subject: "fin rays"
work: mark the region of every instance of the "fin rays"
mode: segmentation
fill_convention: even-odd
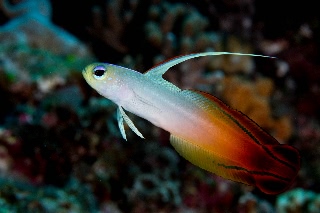
[[[231,162],[219,156],[214,155],[208,151],[193,143],[189,141],[185,141],[185,140],[173,135],[170,136],[170,141],[172,145],[180,155],[189,161],[193,164],[201,168],[214,173],[223,177],[229,179],[247,184],[251,185],[255,185],[254,178],[244,169],[233,170],[224,168],[220,165],[221,163],[226,164]]]
[[[273,58],[275,57],[261,55],[251,54],[241,53],[221,52],[205,52],[201,53],[197,53],[186,55],[178,56],[161,63],[150,69],[146,72],[145,73],[146,76],[159,76],[161,77],[167,70],[176,65],[190,59],[199,57],[208,56],[230,55],[246,56],[265,57],[269,58]]]
[[[127,141],[126,136],[123,124],[123,121],[125,121],[133,132],[135,132],[139,137],[144,138],[140,131],[136,128],[134,124],[131,120],[126,114],[120,105],[118,108],[117,114],[118,124],[122,137]]]
[[[186,159],[193,164],[203,169],[214,173],[227,179],[243,183],[249,185],[253,185],[257,187],[262,191],[268,194],[277,194],[282,192],[287,189],[290,185],[294,178],[290,176],[288,177],[280,175],[270,171],[260,170],[250,170],[250,169],[234,165],[237,163],[232,161],[221,156],[216,155],[206,150],[195,144],[190,141],[186,141],[183,139],[173,135],[170,136],[170,141],[172,145],[180,155]],[[287,174],[281,173],[285,176]]]
[[[257,124],[255,122],[239,111],[232,109],[219,99],[215,97],[210,94],[199,91],[189,90],[185,92],[189,96],[199,100],[194,100],[199,103],[199,106],[206,110],[214,109],[215,113],[218,109],[222,113],[228,118],[246,134],[268,154],[268,155],[282,164],[292,169],[292,171],[297,171],[300,166],[299,155],[296,149],[290,146],[286,145],[281,145],[270,135],[266,132]],[[273,151],[273,149],[280,150],[277,152]],[[277,148],[281,146],[283,148]],[[205,98],[207,100],[202,100]],[[294,159],[294,161],[291,160]]]

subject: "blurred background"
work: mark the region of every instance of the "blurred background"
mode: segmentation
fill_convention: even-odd
[[[319,51],[320,33],[319,11],[315,1],[233,0],[98,0],[91,1],[60,0],[0,0],[0,212],[137,212],[186,212],[190,213],[233,212],[311,212],[320,212],[320,57]],[[181,88],[191,88],[209,92],[250,117],[277,139],[280,143],[293,145],[300,150],[302,164],[301,169],[293,185],[288,191],[276,196],[265,195],[252,187],[226,180],[192,165],[178,155],[170,145],[168,133],[133,115],[129,115],[145,137],[144,141],[127,129],[128,142],[123,140],[118,129],[115,113],[116,106],[89,87],[82,77],[81,70],[88,64],[96,61],[112,63],[143,72],[159,62],[178,55],[205,51],[224,51],[261,54],[278,57],[274,59],[230,55],[195,59],[172,68],[164,77]]]

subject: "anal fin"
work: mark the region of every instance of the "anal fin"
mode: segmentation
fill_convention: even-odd
[[[196,144],[178,137],[171,135],[170,138],[171,143],[178,153],[193,164],[201,168],[214,173],[227,179],[258,187],[263,192],[269,194],[278,194],[289,188],[295,177],[297,172],[295,169],[291,171],[290,167],[282,171],[274,167],[279,163],[276,161],[272,163],[276,163],[270,168],[263,167],[259,168],[252,167],[251,163],[255,163],[258,165],[262,162],[246,162],[248,161],[237,162],[232,160],[232,154],[227,158],[211,151],[207,150]],[[273,147],[272,152],[279,156],[278,157],[284,161],[287,159],[290,163],[290,158],[296,159],[298,154],[296,150],[289,146],[285,145],[278,145]]]
[[[186,159],[193,164],[203,169],[214,173],[227,179],[233,180],[234,181],[241,182],[248,185],[255,185],[255,181],[252,175],[246,169],[239,166],[231,166],[235,164],[230,160],[217,155],[193,143],[173,135],[170,136],[170,141],[172,145],[180,155]]]

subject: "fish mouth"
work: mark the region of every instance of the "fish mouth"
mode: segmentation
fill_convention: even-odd
[[[82,72],[83,77],[87,80],[88,76],[87,70],[85,69],[83,69]]]
[[[84,68],[82,71],[82,75],[85,76],[86,72],[86,70]]]
[[[85,68],[82,72],[83,77],[87,83],[91,86],[89,79],[88,72],[87,74],[86,70]]]
[[[94,82],[93,84],[92,79],[90,75],[90,71],[89,73],[87,69],[84,69],[82,72],[83,77],[86,82],[93,88],[95,88],[94,86]]]

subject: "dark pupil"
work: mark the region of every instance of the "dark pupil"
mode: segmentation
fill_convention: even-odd
[[[105,70],[101,69],[96,70],[94,71],[94,75],[101,77],[105,72]]]

